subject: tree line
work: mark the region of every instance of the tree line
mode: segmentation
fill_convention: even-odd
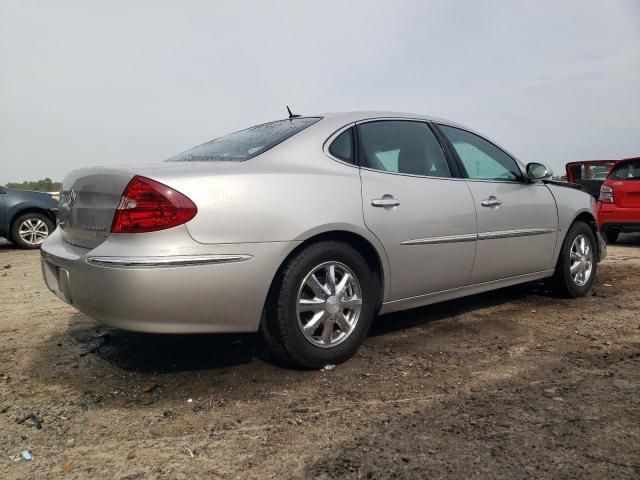
[[[13,189],[28,190],[34,191],[51,192],[56,192],[60,191],[61,187],[61,182],[55,182],[48,178],[35,181],[23,181],[22,183],[14,182],[10,182],[5,185],[5,187]]]

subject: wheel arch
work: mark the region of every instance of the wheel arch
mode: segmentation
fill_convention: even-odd
[[[10,241],[15,242],[13,235],[13,229],[17,219],[26,214],[33,213],[42,215],[48,218],[53,224],[53,228],[50,233],[56,228],[56,220],[55,215],[51,211],[44,208],[30,206],[22,209],[17,209],[16,211],[12,211],[7,224],[8,227],[6,232],[6,236]]]
[[[577,222],[582,222],[587,224],[591,228],[597,243],[598,241],[598,225],[597,220],[593,213],[589,210],[584,209],[578,212],[577,213],[569,224],[563,235],[562,242],[560,243],[561,247],[565,243],[566,236],[571,227]],[[600,250],[596,244],[596,249],[598,253],[598,262],[600,259]]]
[[[56,221],[55,214],[45,208],[37,207],[26,207],[21,209],[19,208],[11,212],[10,219],[8,223],[9,227],[8,232],[10,233],[12,230],[16,220],[21,216],[25,214],[32,213],[42,214],[48,218],[53,222],[55,229]]]
[[[382,246],[373,235],[362,232],[358,232],[353,229],[335,228],[334,229],[322,230],[315,229],[297,240],[301,241],[286,256],[280,264],[272,279],[267,297],[265,301],[265,306],[274,290],[275,284],[287,262],[297,253],[311,245],[324,241],[340,241],[350,245],[358,251],[362,255],[372,271],[380,289],[380,294],[376,311],[378,311],[384,300],[388,291],[390,274],[388,260],[385,252]]]

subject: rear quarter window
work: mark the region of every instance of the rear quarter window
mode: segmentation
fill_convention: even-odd
[[[333,140],[328,149],[329,153],[336,158],[348,163],[355,164],[355,160],[353,134],[353,128],[349,128],[340,134]]]

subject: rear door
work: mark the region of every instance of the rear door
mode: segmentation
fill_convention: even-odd
[[[449,141],[467,178],[467,183],[472,193],[477,214],[478,236],[477,252],[471,277],[470,284],[477,284],[551,269],[557,237],[558,219],[555,200],[549,189],[541,182],[532,183],[525,181],[522,171],[515,160],[505,152],[487,140],[471,132],[453,126],[439,125],[439,129]]]
[[[390,262],[391,272],[389,300],[396,300],[464,286],[468,281],[474,260],[476,244],[475,213],[471,194],[463,179],[457,178],[430,126],[426,122],[409,120],[377,120],[360,123],[357,127],[362,186],[363,215],[367,227],[382,241]]]

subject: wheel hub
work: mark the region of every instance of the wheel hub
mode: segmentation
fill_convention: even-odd
[[[327,299],[325,311],[330,315],[334,315],[337,314],[340,309],[340,302],[337,297],[333,296],[332,296]]]

